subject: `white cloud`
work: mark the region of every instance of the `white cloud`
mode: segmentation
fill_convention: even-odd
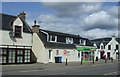
[[[117,28],[118,26],[118,19],[112,16],[106,12],[104,11],[100,11],[100,12],[92,14],[87,17],[83,19],[83,25],[85,25],[84,29],[85,28],[87,30],[95,28],[106,29]]]
[[[118,30],[117,29],[109,30],[104,30],[97,28],[94,29],[86,31],[84,31],[80,34],[83,36],[91,39],[100,38],[109,37],[114,36],[112,35],[118,36]]]

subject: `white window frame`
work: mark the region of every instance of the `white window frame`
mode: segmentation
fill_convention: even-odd
[[[57,42],[57,36],[55,35],[50,35],[50,39],[49,42]],[[55,40],[52,40],[53,36],[55,36]]]
[[[66,37],[66,43],[69,44],[73,44],[73,38],[69,37]]]

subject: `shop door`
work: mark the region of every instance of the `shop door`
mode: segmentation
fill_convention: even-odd
[[[8,63],[15,63],[15,50],[13,49],[9,49],[8,52]]]
[[[101,52],[101,59],[104,59],[104,55],[103,57],[104,53],[105,52]]]
[[[49,62],[52,62],[52,50],[49,50]]]

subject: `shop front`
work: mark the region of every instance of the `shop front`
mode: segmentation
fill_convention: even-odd
[[[84,61],[89,61],[93,60],[94,56],[94,51],[96,51],[96,48],[86,47],[77,47],[77,50],[81,52],[81,60]]]

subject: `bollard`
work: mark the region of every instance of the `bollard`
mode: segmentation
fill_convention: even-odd
[[[113,58],[111,58],[111,62],[113,62]]]
[[[66,60],[66,66],[67,64],[67,58]]]
[[[82,64],[82,59],[81,61],[81,66]]]
[[[105,59],[105,63],[107,63],[107,59]]]
[[[94,58],[93,60],[93,65],[94,63]]]

